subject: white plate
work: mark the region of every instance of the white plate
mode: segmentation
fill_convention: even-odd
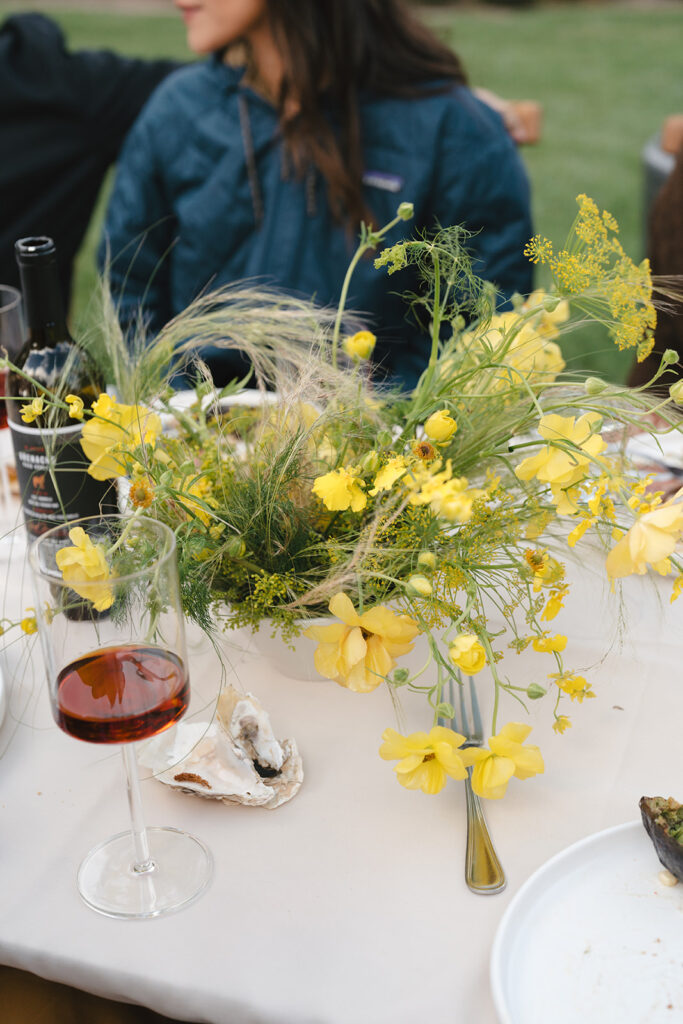
[[[529,878],[510,904],[498,928],[492,952],[491,975],[493,997],[502,1024],[656,1024],[683,1021],[683,883],[668,888],[657,878],[662,867],[640,821],[621,825],[590,836],[552,858]]]

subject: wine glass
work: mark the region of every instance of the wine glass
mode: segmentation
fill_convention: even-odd
[[[21,294],[16,288],[0,284],[0,358],[6,354],[11,360],[15,359],[23,344],[24,336],[21,306]],[[8,370],[0,367],[0,501],[7,512],[9,508],[10,492],[9,468],[13,460],[8,428],[7,411],[4,397],[7,393]]]
[[[144,828],[134,741],[154,735],[173,725],[187,710],[190,692],[174,533],[163,523],[136,514],[89,517],[54,527],[36,540],[29,554],[35,585],[36,608],[54,717],[61,730],[88,743],[121,744],[132,828],[98,845],[84,859],[78,873],[78,890],[86,904],[105,915],[121,918],[151,918],[187,905],[206,888],[212,873],[212,857],[201,840],[174,828]]]

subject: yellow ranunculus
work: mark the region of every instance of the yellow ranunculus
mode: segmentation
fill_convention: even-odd
[[[385,730],[382,737],[384,741],[379,751],[381,757],[386,760],[399,760],[394,770],[400,783],[408,789],[419,789],[428,794],[435,794],[441,791],[448,776],[457,779],[466,779],[467,771],[459,749],[465,741],[464,736],[444,727],[436,726],[431,729],[429,733],[419,732],[404,736],[390,728]]]
[[[473,791],[482,798],[497,799],[504,797],[510,779],[514,776],[522,780],[544,772],[544,765],[541,753],[537,746],[522,746],[523,742],[531,732],[531,726],[513,722],[505,725],[497,735],[490,737],[488,743],[489,749],[471,747],[462,752],[464,764],[473,766],[471,781]]]
[[[21,406],[20,412],[22,421],[26,423],[31,423],[43,413],[44,409],[44,400],[43,396],[39,396],[28,403]]]
[[[567,491],[585,478],[591,461],[597,458],[606,448],[606,444],[600,435],[593,432],[600,417],[592,413],[587,413],[577,418],[550,414],[541,418],[538,429],[542,437],[550,442],[535,455],[523,460],[516,470],[517,478],[527,481],[535,477],[542,482],[549,483],[560,514],[572,514],[577,511]]]
[[[449,440],[457,431],[457,423],[450,414],[447,409],[442,409],[431,415],[426,421],[424,425],[424,430],[427,437],[431,440],[439,443],[443,443]]]
[[[33,615],[28,615],[21,619],[20,623],[20,627],[23,632],[28,635],[31,635],[36,633],[38,629],[37,621],[34,613]],[[35,609],[32,607],[26,609],[26,611],[35,613]]]
[[[80,596],[92,602],[96,610],[100,612],[106,610],[114,603],[114,588],[107,582],[111,577],[103,548],[99,544],[95,545],[81,527],[74,527],[68,533],[73,546],[61,548],[56,554],[56,561],[65,582]]]
[[[645,574],[648,563],[656,570],[665,568],[663,564],[673,552],[683,530],[683,504],[679,503],[667,502],[654,510],[644,513],[609,553],[606,560],[606,571],[611,578],[620,578],[633,574]]]
[[[469,676],[473,676],[483,669],[486,663],[486,652],[475,634],[461,634],[449,645],[449,655],[454,664]]]
[[[342,343],[342,349],[353,359],[359,361],[368,360],[373,351],[376,343],[376,336],[370,331],[364,330],[358,332],[352,336],[347,337]]]
[[[375,689],[396,665],[395,658],[411,651],[414,646],[412,642],[419,632],[418,624],[409,616],[396,614],[383,605],[377,605],[359,616],[348,596],[340,592],[329,601],[329,611],[342,622],[324,626],[312,626],[304,631],[304,635],[319,642],[314,657],[316,668],[320,674],[356,692],[369,692]]]
[[[70,418],[78,419],[79,420],[83,419],[84,405],[82,398],[72,394],[68,394],[65,399],[69,406],[68,413]]]
[[[84,424],[80,443],[86,456],[91,462],[87,472],[97,480],[105,480],[125,475],[131,458],[126,455],[142,444],[154,444],[162,427],[159,415],[141,407],[118,404],[111,396],[104,394],[91,406],[95,415]]]
[[[543,636],[535,637],[532,644],[534,650],[540,653],[557,653],[561,652],[565,649],[567,642],[567,637],[559,634],[552,636],[545,634]]]
[[[350,507],[353,512],[360,511],[367,505],[367,498],[362,489],[365,485],[363,481],[356,473],[354,467],[340,468],[315,479],[312,488],[313,493],[320,498],[327,509],[331,511],[344,511]]]
[[[405,474],[407,467],[407,462],[405,456],[399,455],[393,457],[380,469],[375,478],[373,487],[369,492],[370,496],[374,496],[381,491],[390,490],[393,485],[398,479]]]

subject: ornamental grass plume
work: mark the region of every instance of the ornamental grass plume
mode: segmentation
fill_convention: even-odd
[[[616,343],[646,353],[656,317],[649,266],[630,262],[617,242],[614,218],[579,196],[579,215],[564,249],[536,237],[527,246],[531,260],[549,264],[554,284],[499,312],[493,286],[476,278],[467,255],[468,232],[453,226],[381,247],[386,233],[411,215],[404,203],[390,224],[379,230],[363,225],[336,312],[262,288],[236,284],[199,297],[151,340],[139,335],[126,345],[104,284],[102,330],[88,340],[88,349],[119,399],[100,397],[95,408],[72,409],[83,416],[83,446],[96,473],[131,477],[129,506],[165,523],[176,533],[183,608],[207,632],[229,627],[268,628],[288,642],[314,643],[319,674],[357,692],[369,693],[384,683],[397,701],[402,689],[424,700],[426,731],[405,736],[386,730],[382,757],[398,761],[396,777],[405,786],[434,794],[471,763],[475,790],[493,800],[503,795],[511,778],[528,778],[544,769],[539,749],[524,744],[530,728],[513,721],[498,728],[505,705],[539,701],[558,735],[568,731],[567,702],[589,709],[592,685],[572,668],[572,639],[562,631],[562,610],[572,600],[563,562],[591,542],[607,554],[606,572],[614,579],[653,568],[674,575],[672,600],[683,590],[683,562],[675,547],[683,532],[682,505],[655,497],[624,457],[624,438],[636,428],[662,433],[680,431],[679,390],[656,402],[657,423],[644,418],[655,402],[646,392],[566,374],[561,342],[577,314],[606,324]],[[378,275],[408,268],[421,284],[409,300],[429,352],[423,374],[409,395],[373,378],[367,362],[372,336],[344,306],[354,266],[372,250]],[[444,696],[465,674],[492,688],[488,746],[477,752],[460,749],[462,737],[447,725],[455,711]],[[217,393],[197,354],[204,345],[242,351],[254,369]],[[548,678],[547,684],[518,685],[505,673],[502,656],[527,650]],[[75,543],[72,570],[104,571],[96,555]],[[178,402],[170,380],[180,368],[194,381],[193,394]],[[44,394],[40,412],[31,404],[25,414],[46,417],[62,399]],[[416,671],[400,662],[421,640],[425,652]],[[97,576],[76,585],[107,587],[107,578]],[[492,628],[491,602],[504,622]],[[306,621],[332,615],[328,626]],[[161,432],[161,413],[174,427]],[[655,379],[670,372],[665,358]]]

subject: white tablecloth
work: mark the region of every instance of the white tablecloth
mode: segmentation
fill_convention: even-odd
[[[598,556],[580,569],[567,607],[551,625],[570,636],[566,662],[591,680],[598,698],[568,708],[574,725],[563,737],[552,733],[550,700],[531,705],[535,728],[529,741],[541,745],[547,773],[529,781],[512,780],[506,799],[485,805],[490,827],[510,882],[504,894],[487,898],[471,894],[464,884],[465,816],[463,784],[453,782],[436,798],[403,789],[377,751],[384,727],[397,724],[386,688],[358,696],[330,682],[287,681],[256,655],[232,650],[228,680],[257,694],[269,709],[277,736],[295,736],[304,759],[305,783],[293,801],[274,811],[227,806],[172,792],[150,778],[143,785],[147,822],[186,828],[205,839],[215,857],[214,883],[197,903],[172,916],[143,922],[122,922],[101,917],[81,904],[74,878],[81,857],[100,840],[127,827],[127,814],[119,752],[67,738],[52,722],[36,643],[30,664],[25,641],[11,645],[1,658],[9,689],[9,710],[0,734],[0,962],[110,998],[137,1002],[174,1017],[217,1024],[411,1024],[416,1020],[494,1024],[496,1017],[487,977],[492,939],[507,904],[530,874],[551,855],[594,831],[636,818],[641,794],[681,795],[681,729],[683,722],[680,626],[683,602],[669,606],[670,581],[627,580],[624,646],[618,645],[619,603],[608,594]],[[32,603],[19,553],[0,541],[0,576],[4,605],[10,613]],[[202,652],[195,636],[190,666],[195,689],[193,712],[210,700],[220,674],[215,655]],[[555,666],[551,656],[527,652],[506,657],[506,672],[514,681],[542,683]],[[422,703],[408,700],[403,725],[412,730],[429,726]],[[521,717],[515,704],[506,701],[499,723]]]

